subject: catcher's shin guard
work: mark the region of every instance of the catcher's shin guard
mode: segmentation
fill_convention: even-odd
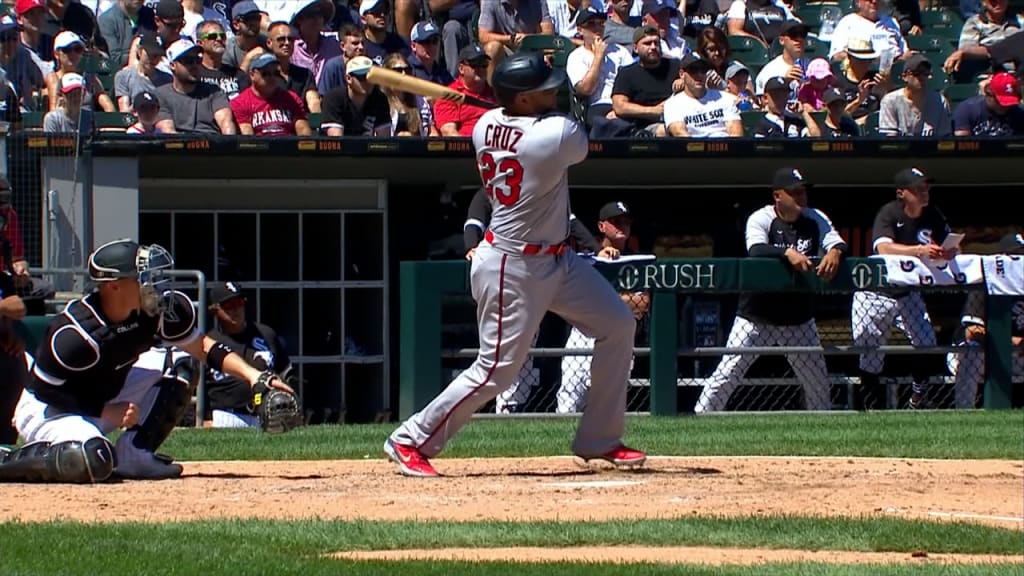
[[[83,441],[68,441],[56,443],[42,442],[34,442],[12,451],[0,451],[0,481],[19,482],[46,482],[93,483],[105,481],[110,477],[117,463],[115,451],[109,441],[101,436]]]
[[[136,448],[150,452],[154,452],[165,440],[184,415],[190,400],[190,388],[179,379],[175,378],[164,377],[154,386],[158,391],[146,419],[130,430],[135,435],[132,439],[132,445]]]

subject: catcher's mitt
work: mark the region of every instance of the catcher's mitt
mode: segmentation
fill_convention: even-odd
[[[284,433],[302,425],[303,420],[298,400],[294,395],[286,391],[269,387],[268,382],[277,375],[270,371],[262,373],[253,390],[253,403],[256,413],[260,417],[261,427],[265,432],[275,434]]]

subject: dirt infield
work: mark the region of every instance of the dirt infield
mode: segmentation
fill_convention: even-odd
[[[894,517],[940,521],[964,521],[1024,531],[1024,462],[999,460],[968,461],[848,458],[681,457],[651,459],[641,471],[582,470],[569,458],[477,459],[436,459],[435,464],[445,478],[415,479],[397,476],[394,466],[380,458],[353,461],[186,462],[184,478],[158,482],[130,481],[86,486],[6,484],[0,504],[0,520],[42,521],[57,519],[110,522],[133,521],[161,522],[233,517],[472,521],[593,520],[787,514],[830,517]],[[679,548],[661,549],[657,561],[748,563],[794,560],[841,562],[870,557],[858,553]],[[652,556],[622,548],[609,548],[580,558],[580,549],[548,550],[535,558],[574,560],[651,560]],[[983,562],[1009,558],[941,555],[922,560],[907,554],[879,556],[883,562]],[[473,559],[513,560],[524,557],[522,550],[473,551]],[[431,551],[431,557],[466,557],[464,550]]]

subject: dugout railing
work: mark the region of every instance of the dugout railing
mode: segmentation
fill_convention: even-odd
[[[882,293],[909,290],[887,284],[885,263],[879,259],[847,258],[833,281],[825,282],[812,273],[796,273],[775,259],[659,259],[650,263],[600,264],[601,271],[620,291],[643,290],[651,292],[648,345],[634,348],[635,360],[647,359],[647,377],[636,377],[636,370],[628,383],[633,391],[630,410],[658,415],[674,415],[691,410],[703,384],[723,353],[776,355],[790,352],[801,358],[821,351],[829,361],[828,382],[835,407],[847,407],[848,393],[859,380],[857,356],[866,351],[884,352],[888,359],[881,381],[892,396],[904,398],[888,407],[904,407],[914,368],[929,358],[935,367],[944,366],[947,353],[966,354],[966,349],[949,345],[948,333],[934,346],[912,346],[893,337],[882,347],[858,347],[827,336],[850,331],[850,300],[854,292],[868,290]],[[469,294],[467,263],[454,261],[400,263],[401,298],[400,417],[407,417],[430,401],[455,373],[469,364],[476,354],[474,304]],[[741,291],[814,293],[819,301],[817,315],[822,341],[821,347],[781,346],[733,349],[720,345],[701,345],[700,322],[694,322],[703,302],[734,299]],[[1012,297],[984,295],[988,335],[984,344],[983,378],[979,387],[985,408],[1010,408],[1014,388],[1024,388],[1013,381],[1013,350],[1011,338]],[[931,312],[957,322],[968,291],[985,291],[984,284],[913,287],[928,299]],[[780,400],[782,394],[792,397],[796,382],[791,376],[759,378],[756,367],[741,384],[761,395],[762,409],[774,411],[794,406],[792,399]],[[534,359],[586,356],[589,349],[542,346],[530,349]],[[930,378],[935,390],[942,389],[951,396],[954,376],[938,367]],[[728,305],[719,307],[719,331],[728,334],[734,318]],[[907,375],[890,373],[889,363],[903,364]],[[526,413],[553,413],[549,405]],[[635,392],[645,395],[638,410]],[[495,413],[490,403],[479,414]],[[844,365],[841,371],[831,369],[837,363]],[[775,386],[773,391],[758,390]]]

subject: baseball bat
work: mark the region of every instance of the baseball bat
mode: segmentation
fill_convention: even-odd
[[[466,95],[439,84],[418,78],[410,74],[404,74],[378,66],[372,66],[367,75],[368,81],[377,85],[434,99],[440,99],[487,108],[493,108],[498,107],[496,103]]]

